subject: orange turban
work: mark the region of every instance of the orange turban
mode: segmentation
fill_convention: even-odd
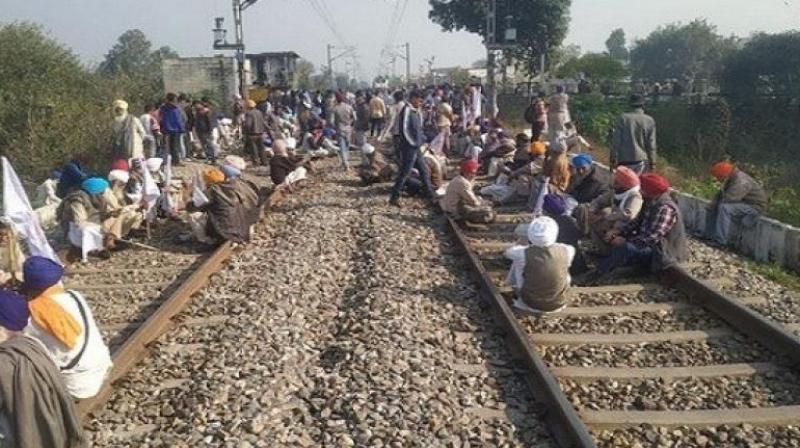
[[[460,166],[460,171],[462,175],[474,174],[479,170],[480,164],[473,159],[468,159],[463,162]]]
[[[225,178],[224,173],[220,170],[216,168],[210,168],[205,170],[203,174],[203,179],[207,186],[218,184],[224,182]]]
[[[724,180],[728,178],[734,170],[734,165],[727,161],[722,161],[717,163],[712,166],[710,171],[713,176],[719,180]]]
[[[655,198],[669,191],[670,185],[668,181],[660,175],[652,173],[645,173],[640,176],[641,191],[644,198],[647,199]]]
[[[614,172],[614,184],[619,187],[625,189],[626,191],[631,189],[640,185],[639,177],[634,171],[629,168],[625,166],[618,166]]]
[[[531,143],[529,150],[532,155],[536,156],[540,156],[545,154],[546,150],[546,146],[543,142],[537,141]]]

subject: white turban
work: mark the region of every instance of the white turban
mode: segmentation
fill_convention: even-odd
[[[163,163],[163,159],[161,158],[148,158],[145,163],[147,167],[150,172],[155,172],[159,171]]]
[[[129,107],[128,103],[126,101],[122,100],[115,100],[113,103],[113,109],[117,110],[118,109],[127,111]]]
[[[556,243],[559,231],[558,225],[551,217],[540,217],[532,221],[528,228],[527,234],[530,243],[535,246],[544,247],[548,247]]]
[[[111,170],[108,176],[108,180],[112,182],[116,181],[125,184],[129,181],[130,176],[128,171],[120,170]]]
[[[292,137],[289,137],[285,139],[286,145],[288,149],[296,149],[297,145],[297,141],[296,139]]]
[[[362,151],[365,155],[369,155],[375,152],[375,147],[372,145],[368,143],[365,143],[362,147]]]
[[[227,155],[223,160],[223,165],[227,165],[237,169],[238,170],[243,172],[246,168],[246,161],[242,157],[233,155]]]

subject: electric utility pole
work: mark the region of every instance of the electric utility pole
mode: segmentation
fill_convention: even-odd
[[[333,69],[333,63],[334,61],[344,57],[348,57],[357,58],[356,52],[357,48],[354,46],[336,46],[328,44],[326,48],[327,52],[328,70],[328,77],[330,88],[336,88]],[[333,50],[341,50],[341,53],[334,55]]]
[[[494,118],[497,112],[497,89],[496,76],[497,66],[496,51],[506,49],[512,48],[516,46],[516,28],[513,27],[513,16],[506,17],[507,23],[503,42],[498,42],[497,37],[497,0],[487,0],[487,17],[485,43],[487,51],[487,85],[486,92],[488,107],[488,113],[490,118]]]
[[[227,30],[223,29],[224,17],[218,17],[215,19],[216,27],[213,31],[214,35],[214,43],[213,48],[219,50],[235,50],[238,69],[240,92],[242,97],[245,102],[248,98],[245,65],[245,46],[244,42],[242,14],[244,10],[256,3],[259,0],[233,0],[233,12],[235,39],[235,43],[228,43],[226,38]]]
[[[382,50],[382,54],[388,54],[391,59],[393,77],[395,74],[395,64],[397,59],[399,58],[404,60],[406,65],[405,76],[405,82],[409,84],[411,77],[411,55],[410,42],[396,47],[386,47]],[[404,54],[397,51],[397,47],[404,49]]]

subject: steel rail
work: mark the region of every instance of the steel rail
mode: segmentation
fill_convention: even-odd
[[[522,328],[513,312],[483,266],[478,256],[473,251],[464,233],[452,218],[447,217],[450,228],[460,246],[467,255],[472,270],[478,278],[481,288],[495,309],[497,319],[517,348],[520,356],[528,371],[526,378],[530,384],[536,399],[544,402],[546,406],[544,418],[548,423],[549,430],[559,446],[573,448],[596,447],[596,443],[574,407],[563,392],[557,380],[545,362],[533,347],[527,334]]]
[[[85,422],[93,411],[105,403],[110,397],[113,391],[113,384],[124,376],[139,362],[146,356],[149,345],[169,329],[173,324],[173,318],[185,309],[191,301],[192,296],[206,284],[213,273],[217,272],[223,264],[233,253],[233,245],[227,241],[222,244],[206,259],[202,263],[154,313],[150,315],[144,323],[137,328],[134,332],[112,355],[113,367],[105,383],[98,394],[92,398],[83,400],[78,403],[77,408],[80,419]]]
[[[673,287],[686,294],[689,298],[718,316],[738,331],[763,344],[767,349],[790,359],[794,368],[800,367],[800,339],[791,332],[788,328],[768,319],[761,314],[749,308],[743,303],[729,297],[709,283],[696,278],[684,269],[676,266],[667,269],[662,276],[662,281],[668,286]]]

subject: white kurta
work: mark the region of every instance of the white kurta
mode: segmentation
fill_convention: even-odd
[[[85,350],[75,367],[71,369],[61,371],[68,391],[72,396],[78,399],[90,398],[98,393],[112,366],[109,349],[104,342],[91,310],[85,299],[78,292],[73,292],[80,302],[88,322],[88,342]],[[51,335],[43,330],[31,319],[24,332],[28,336],[40,342],[59,369],[69,364],[80,352],[87,334],[82,316],[75,299],[67,292],[54,296],[55,301],[81,325],[82,331],[74,347],[69,349]]]

